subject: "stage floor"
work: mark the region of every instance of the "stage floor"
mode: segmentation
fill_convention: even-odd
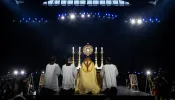
[[[132,90],[127,88],[124,86],[118,86],[118,92],[117,96],[150,96],[146,93],[141,91],[132,91]],[[98,95],[105,95],[103,94],[95,94]],[[78,95],[80,94],[76,94],[74,95]],[[88,94],[87,93],[87,95],[88,95]]]

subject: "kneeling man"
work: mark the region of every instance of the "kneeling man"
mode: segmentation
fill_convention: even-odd
[[[64,65],[63,64],[62,70],[62,74],[63,78],[62,83],[62,94],[66,94],[65,95],[69,94],[73,94],[75,89],[75,80],[77,75],[77,71],[76,67],[72,64],[72,58],[70,58],[72,57],[68,58],[68,63]]]
[[[102,91],[105,91],[110,94],[116,94],[117,92],[117,82],[116,78],[118,75],[118,71],[117,67],[113,64],[111,64],[111,58],[108,57],[106,61],[106,63],[102,68],[102,69],[100,73],[103,79],[103,82]]]

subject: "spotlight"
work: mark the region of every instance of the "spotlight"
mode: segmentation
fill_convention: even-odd
[[[24,75],[25,73],[23,69],[21,72],[21,75]]]
[[[89,13],[87,16],[90,17]]]
[[[83,14],[80,16],[83,18],[86,16]]]
[[[17,75],[18,73],[18,71],[16,69],[14,72],[14,75]]]
[[[142,24],[142,20],[140,19],[138,19],[137,22],[138,24]]]
[[[148,75],[152,74],[151,73],[151,71],[149,70],[145,73]]]
[[[75,19],[75,15],[73,14],[71,14],[70,17],[70,19]]]
[[[133,18],[131,21],[131,24],[135,24],[136,22],[135,18],[134,20]]]
[[[42,71],[42,75],[43,74],[46,72]]]
[[[60,18],[63,20],[66,18],[63,16]]]

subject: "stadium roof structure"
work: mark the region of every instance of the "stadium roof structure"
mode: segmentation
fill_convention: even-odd
[[[43,2],[43,5],[46,6],[129,6],[130,4],[129,2],[121,0],[51,0]]]

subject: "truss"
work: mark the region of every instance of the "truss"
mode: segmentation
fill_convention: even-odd
[[[42,3],[44,4],[42,5],[47,6],[86,6],[84,5],[91,6],[129,6],[129,2],[128,2],[121,0],[50,0]]]

